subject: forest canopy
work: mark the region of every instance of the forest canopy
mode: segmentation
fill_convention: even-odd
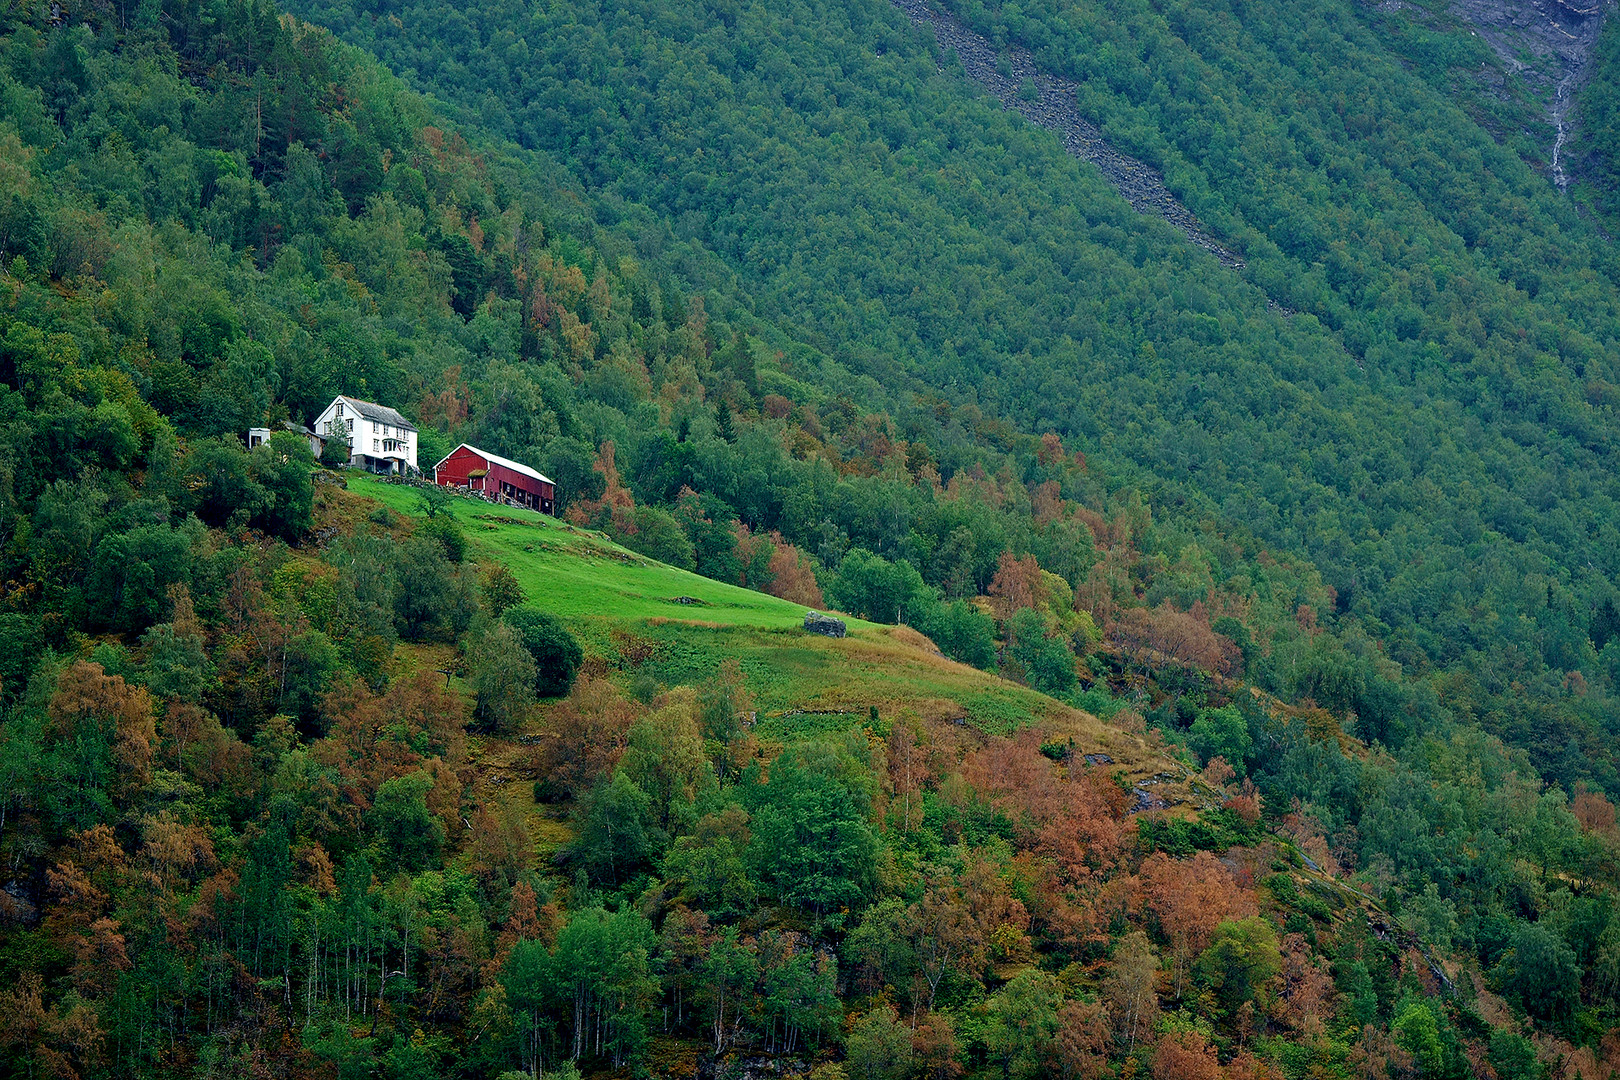
[[[765,1055],[799,1074],[834,1077],[1590,1076],[1620,1067],[1615,734],[1620,670],[1612,435],[1618,319],[1612,247],[1438,72],[1478,61],[1466,43],[1389,36],[1381,15],[1324,0],[1291,5],[951,5],[971,26],[1080,84],[1079,105],[1247,259],[1234,274],[1128,204],[1054,140],[981,96],[887,3],[317,5],[159,0],[138,6],[13,4],[0,19],[0,1067],[24,1076],[288,1075],[386,1077],[682,1073]],[[248,450],[246,428],[307,421],[338,392],[398,407],[417,427],[425,461],[466,440],[552,476],[562,520],[542,522],[324,467],[289,433]],[[593,575],[690,571],[794,615],[764,630],[707,620],[702,596],[660,596],[671,615],[572,612],[525,568],[577,541]],[[838,647],[947,674],[956,697],[796,699],[794,679]],[[1095,717],[1154,762],[1134,773],[1054,719]],[[848,615],[851,641],[812,642],[793,625],[809,607]]]

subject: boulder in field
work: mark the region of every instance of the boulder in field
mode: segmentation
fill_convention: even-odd
[[[810,611],[805,616],[803,626],[806,631],[836,638],[846,637],[847,629],[845,622],[841,619],[814,611]]]

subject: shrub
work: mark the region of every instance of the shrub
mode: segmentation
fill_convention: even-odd
[[[572,687],[583,658],[583,652],[577,640],[555,615],[530,608],[510,608],[502,617],[514,629],[534,660],[536,671],[535,692],[542,697],[557,697],[567,694]]]

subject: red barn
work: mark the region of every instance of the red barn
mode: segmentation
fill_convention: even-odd
[[[434,482],[439,485],[465,489],[548,513],[554,513],[555,486],[553,481],[525,465],[463,443],[437,464],[434,470]]]

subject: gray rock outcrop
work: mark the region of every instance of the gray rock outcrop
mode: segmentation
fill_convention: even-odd
[[[814,611],[810,611],[805,616],[803,624],[805,631],[835,638],[842,638],[846,636],[847,630],[845,622],[841,619]]]

